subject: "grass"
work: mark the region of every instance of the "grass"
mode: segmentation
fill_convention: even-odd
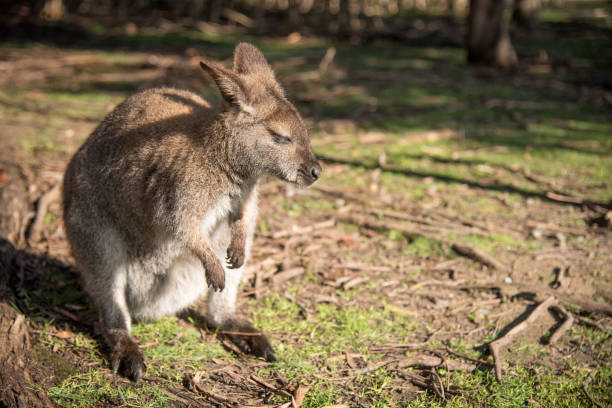
[[[90,370],[86,373],[75,376],[48,390],[49,397],[57,404],[64,407],[94,407],[102,405],[117,405],[127,407],[164,407],[172,400],[156,386],[143,385],[135,386],[128,384],[117,384],[112,377],[96,368]]]

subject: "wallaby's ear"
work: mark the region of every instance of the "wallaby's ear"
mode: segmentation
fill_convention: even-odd
[[[257,48],[250,44],[246,43],[240,43],[235,47],[234,56],[233,70],[239,74],[246,75],[254,74],[256,75],[269,77],[270,79],[274,79],[274,73],[262,53]]]
[[[222,96],[230,105],[239,107],[242,110],[248,113],[252,113],[253,109],[248,102],[244,82],[236,73],[223,67],[220,64],[208,61],[201,61],[200,64],[203,70],[211,76],[218,88]]]

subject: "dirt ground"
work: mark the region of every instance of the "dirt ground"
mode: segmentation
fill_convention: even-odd
[[[16,163],[26,184],[27,220],[40,219],[40,237],[32,236],[32,229],[19,231],[10,244],[3,240],[4,299],[26,317],[29,344],[22,361],[28,385],[61,406],[317,406],[340,404],[351,406],[612,406],[611,352],[612,326],[612,206],[604,198],[612,187],[609,181],[592,181],[587,188],[580,174],[551,175],[525,170],[522,160],[529,150],[522,150],[515,164],[483,163],[472,157],[498,147],[469,146],[459,151],[464,135],[447,129],[418,130],[389,141],[389,134],[343,120],[319,116],[309,100],[324,104],[329,98],[359,91],[359,83],[317,88],[306,75],[285,81],[291,90],[311,89],[298,98],[314,128],[313,145],[324,160],[324,178],[309,190],[299,190],[271,179],[262,184],[260,223],[240,298],[241,310],[269,335],[282,361],[276,366],[243,355],[230,343],[207,330],[198,317],[205,305],[203,301],[181,318],[137,325],[134,333],[150,360],[148,374],[138,386],[111,373],[104,347],[95,327],[95,311],[80,290],[61,222],[60,202],[49,194],[60,182],[67,160],[100,119],[134,88],[166,83],[192,88],[198,79],[197,56],[190,51],[180,55],[132,51],[110,63],[104,52],[37,46],[32,48],[2,47],[0,139],[4,147],[0,160],[6,178],[7,163]],[[431,171],[447,164],[434,153],[445,142],[458,154],[446,160],[481,171],[475,180],[451,173],[433,177]],[[418,146],[425,153],[418,168],[403,172],[398,158],[387,158],[383,146]],[[610,159],[610,143],[568,139],[568,146]],[[350,157],[355,142],[375,153],[370,157]],[[282,72],[303,61],[278,58],[275,68]],[[361,112],[361,119],[374,121],[383,112]],[[491,354],[491,344],[502,342],[497,360]],[[50,197],[47,210],[41,213],[41,197]],[[191,350],[194,341],[214,348]],[[598,98],[596,84],[586,98]],[[496,380],[496,362],[504,383]],[[346,81],[359,81],[358,73]],[[62,92],[52,100],[49,93]]]

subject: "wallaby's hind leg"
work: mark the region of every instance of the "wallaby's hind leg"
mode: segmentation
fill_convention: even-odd
[[[125,298],[125,288],[126,284],[125,272],[120,273],[115,273],[113,281],[108,282],[109,286],[107,293],[111,294],[109,298],[98,300],[98,304],[100,319],[104,333],[105,338],[111,350],[110,358],[113,371],[137,382],[146,371],[146,366],[144,357],[137,344],[130,336],[131,320]]]
[[[127,273],[125,251],[120,238],[111,228],[98,228],[99,233],[94,238],[88,232],[97,230],[89,226],[83,228],[75,222],[71,224],[67,231],[72,237],[72,251],[83,279],[86,289],[94,300],[97,307],[104,337],[110,349],[110,360],[113,371],[117,372],[137,382],[144,373],[146,369],[144,358],[136,343],[130,336],[131,318],[126,300],[126,289]]]

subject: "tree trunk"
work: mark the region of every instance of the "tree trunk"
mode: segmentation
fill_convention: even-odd
[[[339,5],[338,24],[338,28],[339,34],[343,35],[347,35],[351,33],[351,19],[350,4],[350,0],[340,0]]]
[[[468,51],[468,61],[472,63],[496,66],[506,69],[514,67],[518,62],[516,54],[512,46],[509,35],[509,19],[505,16],[506,0],[471,0],[468,18],[468,39],[467,43]]]
[[[528,29],[532,29],[536,27],[539,19],[539,13],[541,4],[541,0],[515,0],[512,19],[516,24],[520,26]]]
[[[9,305],[14,302],[15,284],[22,279],[17,271],[24,270],[19,262],[21,252],[17,250],[9,240],[16,242],[23,240],[24,223],[27,215],[31,210],[27,189],[27,182],[19,166],[3,159],[0,163],[0,407],[16,408],[21,407],[53,407],[54,405],[43,391],[35,391],[30,384],[32,381],[26,365],[26,354],[29,348],[29,341],[26,321],[24,316]]]

